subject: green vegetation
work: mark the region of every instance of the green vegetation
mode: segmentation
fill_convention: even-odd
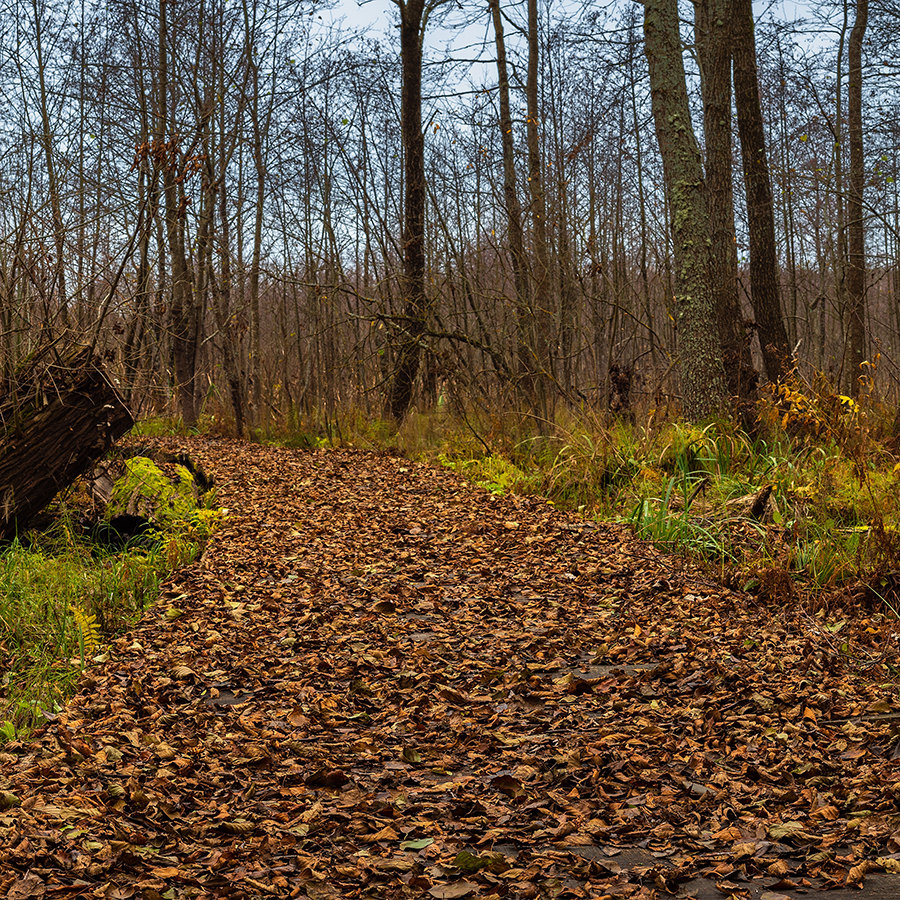
[[[188,469],[180,465],[176,466],[177,478],[175,483],[170,482],[155,463],[147,457],[138,456],[124,461],[125,473],[115,484],[108,510],[110,516],[126,513],[133,507],[140,509],[145,504],[154,511],[161,522],[185,520],[196,506],[194,490],[194,477]]]
[[[430,414],[412,413],[399,430],[355,412],[333,418],[327,430],[295,417],[290,433],[271,438],[297,447],[350,446],[371,449],[393,449],[415,459],[441,463],[493,493],[533,494],[545,497],[560,508],[631,525],[638,536],[711,567],[728,583],[753,590],[770,581],[764,573],[782,572],[791,591],[814,593],[844,589],[894,609],[897,605],[892,573],[900,568],[900,459],[891,440],[894,412],[879,402],[866,379],[858,402],[840,395],[823,377],[807,381],[794,372],[759,402],[756,434],[749,435],[728,422],[711,422],[704,427],[659,419],[654,409],[635,414],[635,422],[603,417],[589,411],[562,414],[538,432],[527,417],[470,412],[456,417],[442,408]],[[765,500],[763,510],[753,510],[753,500]]]
[[[226,512],[213,507],[214,493],[206,494],[200,506],[193,495],[193,475],[182,466],[177,467],[178,481],[173,486],[150,459],[136,457],[126,461],[126,476],[116,482],[109,515],[120,513],[135,494],[163,499],[155,528],[116,553],[100,547],[76,525],[79,499],[75,490],[55,501],[53,526],[43,532],[32,532],[0,550],[0,653],[3,674],[0,686],[0,741],[10,740],[59,709],[71,694],[83,668],[93,660],[103,660],[105,643],[136,621],[145,609],[157,599],[160,583],[173,570],[194,560]]]

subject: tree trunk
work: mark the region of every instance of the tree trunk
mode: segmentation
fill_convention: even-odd
[[[70,325],[65,272],[66,267],[65,228],[61,208],[59,183],[54,162],[52,133],[48,103],[48,93],[45,81],[45,63],[42,37],[43,33],[42,12],[36,0],[32,0],[35,30],[35,48],[40,96],[40,106],[42,125],[42,138],[53,224],[56,255],[54,271],[54,286],[57,292],[60,315],[64,326]],[[46,321],[45,326],[50,327],[51,323]]]
[[[551,274],[546,222],[546,212],[540,146],[540,115],[538,91],[538,80],[540,53],[537,0],[528,0],[528,60],[526,86],[528,169],[531,207],[533,258],[533,284],[532,313],[534,320],[533,357],[532,363],[538,414],[542,421],[549,421],[551,414],[551,383],[553,379],[550,349],[553,314]]]
[[[780,305],[772,191],[765,147],[765,137],[757,75],[752,0],[733,0],[733,19],[734,87],[746,190],[750,249],[750,273],[751,297],[767,378],[773,382],[779,379],[790,356],[790,348]]]
[[[79,346],[59,360],[45,354],[32,358],[16,372],[14,381],[0,397],[0,539],[8,540],[25,531],[32,520],[58,493],[91,467],[133,424],[132,415],[88,348]]]
[[[185,221],[187,201],[184,195],[183,183],[186,173],[182,173],[177,142],[174,137],[167,141],[169,124],[168,119],[169,90],[168,73],[168,2],[160,0],[159,43],[159,126],[156,159],[161,166],[165,200],[165,227],[170,258],[172,298],[170,315],[176,394],[184,425],[190,428],[196,424],[197,416],[195,401],[196,352],[199,335],[199,315],[196,306],[185,244]]]
[[[527,296],[528,288],[527,258],[525,254],[521,207],[516,186],[515,155],[508,74],[502,20],[500,13],[499,0],[489,0],[495,35],[499,89],[500,124],[504,177],[504,191],[508,228],[508,234],[513,276],[517,329],[517,360],[519,384],[533,405],[535,400],[531,361],[532,356],[531,339],[533,332],[533,318]]]
[[[866,272],[863,200],[865,177],[862,118],[862,46],[868,21],[868,0],[857,0],[855,20],[848,46],[848,123],[850,156],[849,193],[847,208],[849,246],[847,287],[849,314],[848,351],[845,369],[850,395],[855,398],[859,396],[861,367],[865,354],[865,292]]]
[[[400,11],[400,32],[402,77],[401,100],[401,135],[404,151],[405,198],[402,241],[403,261],[402,279],[404,304],[394,371],[388,386],[386,413],[398,423],[404,419],[412,402],[414,386],[420,363],[421,340],[425,330],[428,307],[425,280],[425,226],[426,194],[423,134],[421,112],[421,88],[425,0],[398,0]]]
[[[732,0],[704,0],[696,5],[696,40],[701,67],[706,153],[706,171],[711,244],[711,262],[710,277],[722,355],[729,392],[735,400],[742,420],[749,426],[757,393],[758,375],[754,369],[740,305],[733,201],[731,109],[731,34]]]
[[[724,411],[726,385],[715,320],[715,310],[709,282],[709,223],[700,150],[692,129],[678,24],[677,0],[646,0],[644,20],[645,48],[649,66],[653,115],[664,168],[664,177],[670,210],[676,272],[674,289],[673,312],[679,333],[681,374],[684,414],[691,420],[698,421]]]

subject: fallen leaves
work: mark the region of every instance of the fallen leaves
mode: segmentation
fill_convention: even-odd
[[[80,896],[165,896],[177,884],[173,897],[342,897],[641,898],[661,896],[699,872],[736,897],[755,885],[777,900],[795,884],[864,885],[872,873],[900,873],[900,832],[896,823],[897,691],[886,668],[854,669],[847,656],[818,652],[822,633],[884,646],[884,662],[897,663],[889,621],[870,614],[863,629],[846,611],[823,622],[796,609],[770,608],[723,589],[632,539],[623,529],[581,521],[532,498],[490,498],[450,473],[390,457],[342,451],[302,453],[196,438],[189,453],[214,474],[232,514],[201,560],[175,575],[134,634],[118,641],[55,722],[0,756],[0,859],[7,896],[39,896],[75,885]]]

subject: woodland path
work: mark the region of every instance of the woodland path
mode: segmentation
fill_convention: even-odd
[[[896,663],[896,641],[887,624],[860,615],[836,636],[798,605],[763,602],[731,592],[635,540],[622,528],[585,522],[536,499],[494,497],[450,473],[395,457],[348,451],[298,452],[195,437],[154,442],[189,454],[214,476],[230,516],[200,561],[176,574],[133,632],[113,644],[110,661],[91,669],[69,707],[25,744],[8,745],[0,758],[0,808],[13,793],[23,805],[0,810],[0,897],[213,898],[650,898],[670,895],[775,899],[826,884],[832,897],[900,897],[900,843],[897,686],[888,684],[879,661]]]

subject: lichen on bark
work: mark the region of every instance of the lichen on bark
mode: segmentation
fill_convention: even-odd
[[[709,225],[701,153],[691,124],[678,23],[677,0],[646,0],[644,25],[646,54],[650,73],[652,105],[670,209],[676,276],[674,307],[679,328],[679,351],[684,415],[697,422],[725,411],[726,383],[709,274]]]

